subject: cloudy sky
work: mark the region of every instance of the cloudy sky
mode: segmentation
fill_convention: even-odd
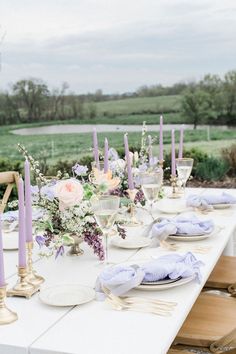
[[[37,77],[46,81],[51,88],[60,86],[63,81],[68,81],[71,90],[81,93],[94,91],[100,88],[109,93],[131,91],[145,84],[149,85],[160,83],[164,85],[201,78],[206,73],[216,73],[223,75],[227,70],[236,69],[236,1],[231,0],[44,0],[1,0],[0,5],[0,35],[4,37],[0,46],[1,57],[0,90],[7,88],[8,84],[23,78]]]

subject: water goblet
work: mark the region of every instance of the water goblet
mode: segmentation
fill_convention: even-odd
[[[177,158],[176,161],[176,166],[178,178],[180,181],[181,182],[184,193],[185,193],[186,184],[191,174],[192,169],[194,160],[191,158]]]
[[[154,203],[158,200],[158,198],[159,192],[162,185],[163,179],[163,171],[160,167],[160,169],[156,169],[150,172],[144,172],[140,174],[140,181],[142,190],[144,194],[145,199],[150,203],[150,213],[153,218],[152,211]]]
[[[97,222],[101,229],[102,230],[105,241],[105,258],[104,262],[106,265],[109,264],[108,249],[108,237],[113,226],[116,218],[116,216],[119,210],[120,202],[120,198],[117,196],[107,195],[103,195],[93,199],[91,202],[92,208]]]

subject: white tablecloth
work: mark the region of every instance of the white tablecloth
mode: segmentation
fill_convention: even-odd
[[[12,324],[0,327],[0,354],[50,354],[54,353],[75,354],[128,354],[132,353],[139,354],[147,353],[152,354],[165,354],[199,294],[210,273],[226,246],[228,254],[232,254],[233,241],[236,225],[236,207],[221,211],[215,211],[204,217],[211,218],[222,228],[220,232],[205,240],[188,243],[190,250],[196,245],[209,247],[209,253],[195,255],[206,264],[202,269],[203,280],[201,284],[193,282],[171,290],[146,292],[136,291],[138,295],[154,297],[165,300],[176,301],[178,305],[172,316],[167,318],[150,314],[127,311],[114,311],[107,303],[94,301],[81,306],[66,308],[49,307],[41,303],[37,294],[28,300],[23,298],[7,298],[7,305],[18,313],[19,320]],[[95,281],[100,269],[97,265],[98,261],[92,251],[85,245],[81,245],[85,252],[81,257],[68,257],[37,260],[34,268],[47,279],[43,287],[55,284],[72,284],[77,283],[90,286],[94,286]],[[129,259],[136,260],[150,259],[151,257],[165,254],[168,252],[160,248],[146,248],[139,250],[127,250],[110,247],[110,255],[113,262],[123,262]],[[15,283],[14,267],[17,262],[17,251],[5,251],[5,269],[9,286]],[[236,190],[230,191],[236,195]]]

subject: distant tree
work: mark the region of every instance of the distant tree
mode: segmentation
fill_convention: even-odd
[[[223,91],[223,96],[222,100],[224,105],[225,118],[225,123],[231,124],[234,125],[236,124],[236,71],[230,71],[224,76]]]
[[[86,109],[87,107],[87,114],[88,118],[92,119],[96,118],[97,112],[97,108],[95,103],[91,101],[89,102],[88,103]]]
[[[204,91],[199,88],[189,88],[185,93],[182,100],[182,110],[183,116],[184,116],[191,119],[192,124],[194,125],[194,129],[207,118],[209,117],[210,105],[210,94]]]
[[[18,105],[18,109],[21,119],[27,122],[38,121],[42,118],[46,104],[47,99],[49,95],[49,91],[47,86],[42,80],[38,79],[32,79],[28,80],[21,80],[17,82],[13,85],[13,93],[15,96],[16,101]]]

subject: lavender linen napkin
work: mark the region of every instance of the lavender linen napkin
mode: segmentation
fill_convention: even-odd
[[[214,193],[216,194],[210,193],[206,193],[200,196],[196,195],[191,195],[188,197],[186,202],[187,206],[203,209],[203,210],[211,208],[211,205],[222,204],[236,204],[236,198],[233,196],[225,192],[220,193],[222,194]]]
[[[160,219],[160,222],[153,225],[150,236],[153,240],[152,245],[158,246],[160,242],[164,240],[171,234],[177,234],[175,235],[182,234],[189,235],[190,238],[192,234],[195,235],[211,233],[214,228],[214,223],[210,220],[201,220],[197,218],[194,214],[190,214],[186,215],[180,215],[171,219],[166,218]]]
[[[113,294],[118,296],[123,294],[127,292],[131,289],[139,285],[142,281],[145,275],[143,271],[140,267],[136,267],[121,265],[117,265],[117,266],[105,268],[100,274],[96,280],[95,289],[98,300],[104,300],[105,296],[102,289],[103,286],[110,290]]]
[[[137,265],[131,266],[120,265],[107,268],[101,272],[96,282],[95,289],[98,301],[106,299],[102,289],[103,285],[110,290],[113,294],[118,296],[126,293],[130,290],[140,285],[143,280],[148,281],[155,281],[164,279],[168,277],[171,279],[175,279],[179,277],[188,277],[193,275],[199,282],[201,278],[200,268],[203,264],[202,262],[197,260],[191,252],[189,252],[184,255],[172,254],[161,257],[153,261],[144,264],[140,266]]]
[[[175,279],[181,276],[183,278],[195,275],[196,279],[200,282],[201,279],[200,266],[204,265],[204,263],[196,259],[194,255],[190,251],[184,255],[175,254],[171,254],[163,256],[153,261],[142,266],[141,269],[144,271],[145,275],[143,279],[145,281],[155,281],[167,278],[168,277],[171,279]]]

